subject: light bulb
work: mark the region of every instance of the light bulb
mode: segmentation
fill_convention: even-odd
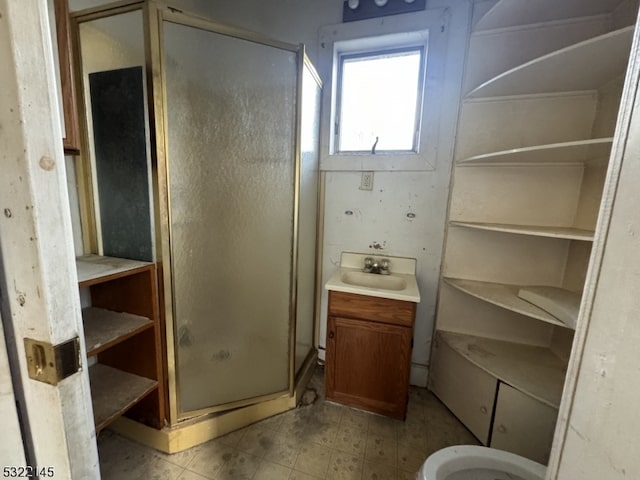
[[[374,0],[375,4],[379,7],[383,7],[384,6],[388,3],[388,0]]]
[[[359,0],[348,0],[347,5],[348,3],[348,7],[352,10],[355,10],[359,5]]]
[[[415,0],[404,0],[406,4],[407,3],[410,4],[410,3],[414,3]]]

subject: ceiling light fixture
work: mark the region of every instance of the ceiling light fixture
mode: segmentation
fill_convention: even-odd
[[[374,2],[378,7],[382,7],[386,5],[388,2],[388,0],[374,0]]]
[[[355,10],[359,5],[359,0],[348,0],[347,5],[348,3],[348,7],[352,10]]]

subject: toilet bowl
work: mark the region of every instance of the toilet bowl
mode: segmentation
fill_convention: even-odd
[[[429,456],[418,473],[417,480],[544,480],[546,471],[545,466],[520,456],[500,450],[479,446],[451,446],[438,451]]]

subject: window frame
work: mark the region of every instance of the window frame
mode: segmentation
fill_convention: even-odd
[[[452,43],[455,48],[465,48],[461,43],[467,39],[460,33],[467,30],[465,15],[463,24],[453,20],[449,7],[434,7],[423,11],[340,24],[328,25],[319,29],[318,67],[324,81],[321,124],[320,167],[322,171],[434,171],[438,163],[450,163],[453,150],[460,96],[462,70],[460,58],[446,54]],[[421,111],[420,134],[417,152],[396,152],[372,155],[368,152],[357,154],[341,154],[335,151],[334,120],[335,107],[336,64],[339,53],[348,52],[353,53],[414,45],[423,45],[425,49],[424,85]],[[453,21],[453,31],[449,32],[449,24]]]
[[[335,111],[333,120],[334,126],[334,153],[341,155],[356,155],[367,154],[386,155],[419,153],[422,112],[425,82],[425,71],[427,51],[425,46],[421,44],[414,45],[403,45],[356,52],[345,51],[338,54],[336,69]],[[339,149],[340,142],[343,89],[344,69],[345,60],[381,57],[387,55],[393,55],[413,52],[419,53],[420,60],[417,77],[417,85],[418,92],[416,100],[411,149],[378,150],[343,150]]]

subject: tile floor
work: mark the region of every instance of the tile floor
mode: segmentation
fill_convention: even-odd
[[[243,479],[264,480],[364,479],[371,480],[413,480],[418,469],[430,453],[446,446],[457,444],[479,444],[476,440],[456,418],[426,389],[411,388],[406,422],[402,422],[329,402],[324,400],[323,369],[319,367],[309,385],[318,392],[318,399],[311,405],[301,407],[265,420],[180,453],[169,455],[136,443],[107,430],[99,434],[98,445],[103,480],[155,479],[160,480],[237,480]]]

